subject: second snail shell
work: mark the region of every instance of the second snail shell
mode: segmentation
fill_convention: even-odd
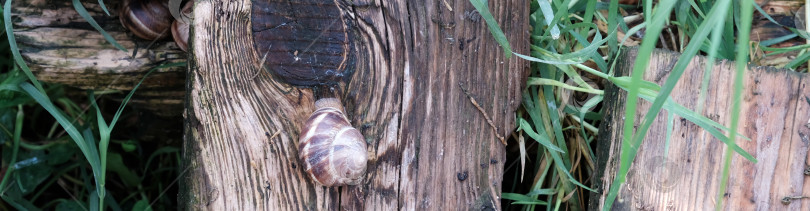
[[[361,133],[352,127],[345,115],[340,101],[334,98],[326,98],[315,101],[316,110],[306,122],[300,136],[299,145],[299,158],[303,163],[304,169],[312,179],[324,186],[356,185],[360,183],[365,174],[368,156],[366,149],[366,143]]]

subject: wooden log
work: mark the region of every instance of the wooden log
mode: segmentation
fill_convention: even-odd
[[[119,1],[106,2],[111,15],[106,15],[96,1],[89,1],[82,3],[93,18],[100,25],[128,51],[121,51],[105,40],[99,32],[77,13],[71,1],[57,0],[37,0],[33,1],[14,1],[11,8],[14,32],[22,56],[39,80],[47,82],[63,84],[83,89],[106,90],[131,90],[144,76],[152,68],[165,63],[185,62],[186,54],[178,49],[172,40],[161,40],[149,47],[150,41],[135,38],[121,24],[117,13],[121,5]],[[146,79],[131,101],[134,105],[154,111],[165,116],[176,116],[182,113],[182,99],[184,95],[185,68],[181,67],[159,69]]]
[[[233,1],[207,0],[195,2],[191,40],[191,66],[187,83],[188,97],[184,153],[185,177],[181,183],[180,196],[181,209],[240,210],[264,209],[285,210],[347,209],[394,210],[500,209],[500,197],[505,148],[498,137],[505,137],[514,130],[514,114],[527,73],[528,63],[515,57],[507,59],[489,32],[485,23],[468,0],[396,1],[297,1],[243,0]],[[298,160],[298,140],[303,123],[313,110],[313,92],[311,88],[288,85],[271,71],[292,69],[296,65],[322,72],[346,60],[354,72],[340,79],[337,90],[352,123],[367,139],[369,157],[367,173],[360,185],[327,188],[316,184],[307,176]],[[489,1],[489,7],[516,52],[528,53],[528,0]],[[471,102],[470,96],[481,106],[480,110]],[[491,118],[494,128],[488,124],[485,115]]]
[[[810,126],[807,121],[810,117],[810,89],[807,75],[787,70],[750,66],[746,74],[738,132],[752,140],[737,139],[736,143],[756,158],[758,163],[750,162],[738,154],[733,155],[723,206],[725,210],[810,210],[810,200],[798,199],[783,201],[784,197],[810,196],[810,182],[807,175]],[[643,142],[627,176],[627,181],[620,189],[620,193],[612,208],[616,210],[709,210],[715,208],[722,171],[723,157],[726,146],[698,126],[678,116],[674,118],[668,151],[664,151],[667,131],[667,112],[662,110],[651,127],[648,135]],[[604,170],[595,172],[595,185],[599,192],[591,195],[590,208],[601,210],[619,166],[626,93],[612,85],[606,92],[605,111],[597,149],[598,169]],[[733,92],[734,62],[719,61],[712,71],[704,109],[701,114],[723,125],[728,125]],[[671,95],[674,101],[692,110],[696,109],[706,58],[696,57],[690,63]],[[644,76],[645,80],[663,84],[679,55],[670,51],[657,50],[651,57],[650,66]],[[626,51],[618,63],[617,75],[629,75],[637,54],[635,50]],[[635,117],[637,124],[651,104],[645,100],[638,104],[639,115]]]

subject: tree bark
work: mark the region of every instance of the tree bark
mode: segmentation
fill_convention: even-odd
[[[755,164],[734,152],[730,167],[727,189],[724,193],[723,210],[809,210],[810,199],[790,199],[784,203],[784,197],[810,196],[810,183],[807,176],[810,126],[807,121],[810,117],[810,89],[807,75],[787,70],[765,67],[749,66],[745,76],[738,132],[752,140],[738,139],[735,143],[758,160]],[[710,210],[715,208],[722,174],[726,145],[695,124],[677,115],[670,125],[667,121],[667,111],[663,110],[657,117],[640,147],[637,155],[611,209],[616,210]],[[594,185],[598,192],[592,193],[589,207],[593,210],[602,210],[606,197],[619,168],[619,161],[623,138],[621,129],[624,119],[626,92],[614,86],[606,89],[604,120],[600,127],[597,151],[597,169],[594,173]],[[703,111],[697,111],[702,115],[723,125],[728,125],[730,120],[735,69],[732,61],[717,61],[711,74]],[[687,67],[670,97],[674,101],[692,110],[696,110],[706,59],[702,57],[695,57]],[[650,58],[650,65],[643,80],[663,84],[680,54],[657,49]],[[625,52],[617,64],[617,76],[629,76],[638,51],[632,49]],[[636,118],[637,124],[652,104],[644,100],[638,104]],[[667,137],[669,126],[672,135]]]
[[[467,0],[401,1],[294,1],[246,0],[232,1],[205,0],[196,2],[193,12],[185,126],[184,167],[188,172],[181,183],[180,198],[181,209],[243,210],[247,209],[300,210],[333,209],[405,210],[500,209],[500,194],[504,160],[504,147],[498,137],[507,137],[514,129],[514,115],[527,74],[528,63],[515,57],[507,59],[491,35],[484,21]],[[294,69],[301,66],[315,70],[345,67],[350,73],[337,80],[336,87],[351,122],[366,138],[369,152],[368,172],[360,185],[328,188],[317,185],[307,176],[298,160],[297,144],[302,125],[314,108],[313,88],[291,85],[274,71]],[[489,1],[489,8],[517,53],[528,53],[528,0]],[[343,39],[334,31],[343,28],[346,32]],[[488,124],[485,116],[491,117],[494,127]],[[328,46],[348,46],[348,50]]]

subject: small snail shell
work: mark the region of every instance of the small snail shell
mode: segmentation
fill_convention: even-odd
[[[168,37],[171,24],[173,19],[167,5],[167,1],[153,0],[126,0],[119,17],[122,25],[131,31],[138,37],[148,40],[158,40]]]
[[[342,106],[337,98],[324,98],[315,102],[316,110],[307,121],[301,133],[299,144],[299,157],[304,166],[305,170],[313,180],[324,186],[356,185],[360,183],[365,174],[368,158],[365,141],[361,133],[352,126],[344,114]]]
[[[188,51],[187,50],[189,35],[189,21],[190,21],[189,17],[190,13],[191,15],[193,2],[187,2],[181,11],[181,19],[176,20],[172,23],[172,27],[171,29],[174,40],[179,48],[184,51]]]

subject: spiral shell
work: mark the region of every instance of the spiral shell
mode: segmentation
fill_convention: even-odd
[[[334,98],[326,98],[315,101],[316,110],[307,121],[301,133],[299,144],[299,157],[304,166],[305,170],[313,180],[324,186],[356,185],[360,183],[366,171],[368,155],[366,149],[366,143],[361,133],[352,126],[344,114],[340,101]]]
[[[192,11],[193,2],[187,2],[181,11],[181,15],[182,15],[181,19],[175,20],[172,24],[171,32],[174,40],[179,48],[183,51],[187,51],[189,35],[189,21],[190,21],[189,17]]]
[[[169,31],[173,20],[167,5],[168,1],[154,0],[126,0],[119,17],[121,23],[135,35],[138,37],[148,40],[158,40],[168,37],[171,32]]]

